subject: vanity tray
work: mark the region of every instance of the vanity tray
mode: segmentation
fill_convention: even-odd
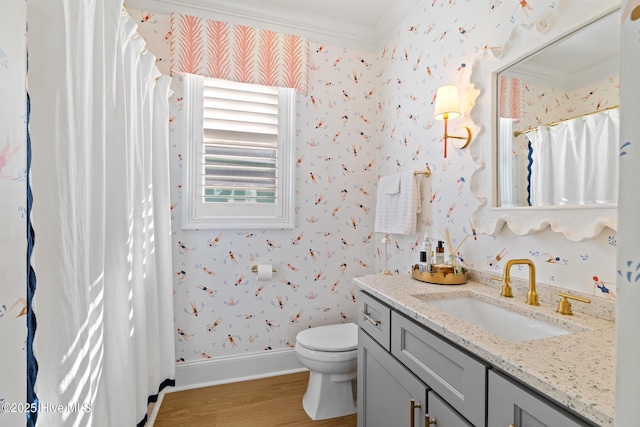
[[[459,285],[463,284],[467,282],[467,275],[466,270],[463,269],[463,272],[456,275],[453,273],[444,274],[442,273],[420,272],[419,265],[415,264],[412,269],[412,278],[424,282],[442,285]]]

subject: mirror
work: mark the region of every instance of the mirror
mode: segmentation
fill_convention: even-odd
[[[502,207],[607,204],[616,204],[618,191],[619,81],[620,11],[615,11],[585,26],[497,73],[498,100],[497,105],[497,140],[498,148],[497,205]]]
[[[579,124],[588,120],[611,121],[614,125],[600,126],[609,131],[616,126],[617,109],[607,109],[618,105],[619,88],[618,79],[620,17],[616,6],[609,6],[592,16],[577,17],[552,12],[534,25],[516,27],[503,48],[488,48],[475,60],[470,81],[479,92],[470,114],[474,123],[479,129],[475,143],[471,145],[471,154],[478,166],[471,179],[471,188],[480,203],[472,218],[477,232],[494,235],[506,223],[515,234],[526,235],[549,227],[575,242],[594,237],[605,227],[617,229],[617,137],[606,137],[601,133],[594,138],[598,141],[613,140],[605,161],[601,150],[595,162],[593,158],[583,160],[584,166],[578,167],[575,159],[554,153],[545,158],[548,152],[530,141],[566,140],[566,134],[575,134],[576,130],[563,130],[557,123]],[[550,197],[549,182],[571,182],[573,186],[555,198]],[[582,189],[605,188],[595,196],[575,197]],[[558,174],[577,169],[588,173],[574,178]],[[610,165],[606,172],[589,173],[597,163]],[[541,179],[545,168],[553,170],[552,181]],[[578,147],[591,147],[587,143],[577,140]],[[599,47],[598,52],[586,52],[589,47]],[[582,22],[573,26],[564,21]],[[549,159],[561,159],[554,165]],[[537,165],[542,171],[531,172]],[[531,191],[532,180],[536,189]],[[560,146],[569,147],[564,141]]]

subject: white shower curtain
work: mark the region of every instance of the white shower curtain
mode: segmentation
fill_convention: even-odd
[[[136,23],[122,10],[122,0],[29,0],[28,5],[28,89],[31,99],[30,133],[32,142],[33,223],[35,242],[32,263],[38,280],[33,304],[38,323],[33,348],[39,366],[35,390],[40,401],[37,426],[122,426],[143,425],[147,418],[147,406],[165,386],[173,384],[175,375],[170,237],[169,162],[168,155],[169,77],[159,75],[153,55],[145,50],[144,41],[136,32]]]
[[[535,131],[528,134],[532,144],[531,185],[531,204],[535,206],[605,204],[617,202],[618,184],[619,111],[615,109],[566,121],[550,127],[542,126]]]

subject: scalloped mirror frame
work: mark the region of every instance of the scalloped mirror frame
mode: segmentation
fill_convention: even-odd
[[[488,48],[474,60],[470,81],[479,92],[469,116],[479,130],[470,148],[472,157],[477,167],[471,178],[471,191],[480,203],[473,215],[472,221],[477,232],[492,235],[500,231],[505,224],[517,235],[528,235],[550,227],[554,232],[561,233],[570,241],[580,241],[596,237],[606,226],[617,231],[617,205],[563,207],[497,207],[497,170],[494,166],[497,158],[497,74],[506,68],[565,36],[618,9],[621,4],[616,1],[590,1],[591,6],[596,3],[603,8],[598,12],[591,8],[595,15],[588,16],[584,13],[583,19],[573,20],[574,25],[570,26],[563,17],[570,15],[566,9],[576,9],[576,13],[572,12],[573,16],[586,9],[572,5],[555,10],[534,24],[526,25],[522,24],[514,28],[503,48]]]

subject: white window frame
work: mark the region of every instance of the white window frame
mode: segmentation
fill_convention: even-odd
[[[183,206],[182,225],[184,229],[290,229],[295,227],[294,183],[295,173],[295,113],[296,93],[294,89],[279,88],[278,95],[279,100],[278,111],[277,178],[278,186],[276,203],[272,205],[236,203],[216,203],[216,208],[224,205],[224,209],[212,209],[211,205],[207,206],[202,199],[202,180],[203,116],[204,77],[184,74],[183,79],[184,84],[183,103],[185,121],[184,138],[186,138],[186,147],[183,168]],[[212,212],[215,210],[224,210],[224,212]]]

